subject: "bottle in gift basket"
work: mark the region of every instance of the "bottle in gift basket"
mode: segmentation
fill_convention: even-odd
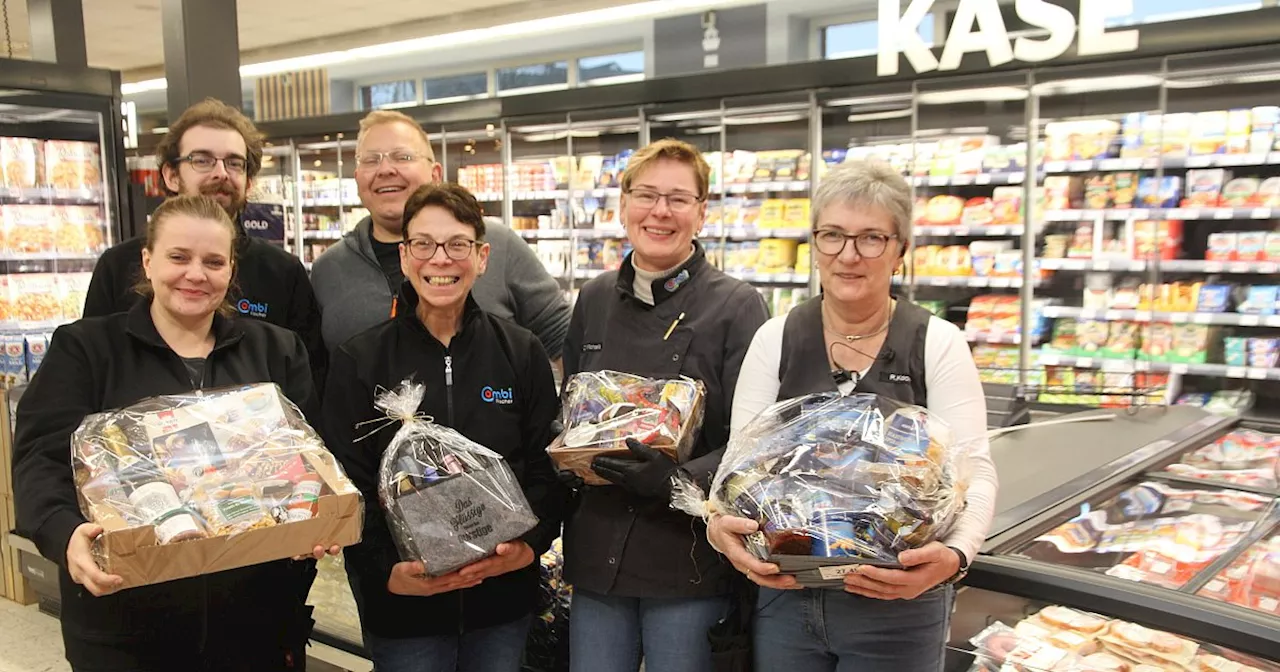
[[[161,544],[204,538],[206,534],[197,520],[183,504],[176,490],[159,467],[152,462],[140,460],[126,469],[120,476],[128,492],[128,500],[142,525],[154,525],[157,542]]]
[[[313,473],[309,473],[300,478],[295,485],[291,496],[287,504],[287,518],[288,522],[308,520],[315,516],[317,512],[318,500],[323,487],[323,483],[319,476]]]

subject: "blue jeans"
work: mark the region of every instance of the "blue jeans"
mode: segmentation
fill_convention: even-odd
[[[785,670],[789,672],[940,672],[944,661],[944,651],[954,594],[951,586],[930,591],[911,601],[882,601],[833,590],[809,589],[786,592],[761,588],[754,625],[755,670]]]
[[[377,637],[365,632],[365,644],[371,655],[376,672],[519,672],[526,639],[533,617],[527,616],[510,623],[456,635],[398,639]]]
[[[637,672],[643,656],[646,672],[711,672],[712,666],[708,630],[725,615],[729,602],[727,597],[662,599],[616,597],[575,590],[570,611],[570,668],[572,672]]]

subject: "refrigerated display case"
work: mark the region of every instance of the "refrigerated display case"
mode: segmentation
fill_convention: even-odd
[[[1217,656],[1262,669],[1275,669],[1280,660],[1280,616],[1273,609],[1276,567],[1272,545],[1280,518],[1280,490],[1195,479],[1168,467],[1224,455],[1276,470],[1277,425],[1242,427],[1239,421],[1185,406],[1089,411],[1068,425],[1030,427],[995,438],[990,447],[1002,480],[991,535],[959,593],[951,640],[956,647],[974,649],[969,640],[997,622],[1021,630],[1030,654],[1046,647],[1029,669],[1068,669],[1063,654],[1104,652],[1121,658],[1127,669],[1149,663],[1159,669],[1237,669],[1208,656]],[[1102,618],[1086,628],[1067,627],[1069,612],[1053,613],[1046,625],[1042,608],[1064,607]],[[1136,624],[1175,636],[1162,636],[1121,623]],[[1072,630],[1077,634],[1055,640],[1053,635]],[[1222,447],[1249,444],[1250,452]],[[1041,631],[1018,625],[1028,620]]]

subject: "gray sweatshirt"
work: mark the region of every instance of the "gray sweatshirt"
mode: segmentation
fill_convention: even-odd
[[[550,276],[527,243],[498,220],[486,217],[486,240],[491,246],[487,272],[477,280],[472,293],[482,309],[494,315],[511,320],[533,332],[539,339],[551,360],[559,359],[570,318],[570,309],[558,282]],[[322,312],[322,334],[330,352],[355,335],[389,319],[393,297],[392,290],[378,263],[370,240],[371,218],[366,217],[338,243],[330,247],[314,262],[311,281]]]

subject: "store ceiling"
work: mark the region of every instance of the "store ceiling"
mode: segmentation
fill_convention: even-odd
[[[331,49],[332,38],[339,36],[366,44],[375,44],[399,36],[408,24],[422,23],[449,28],[458,24],[473,24],[478,13],[496,18],[508,13],[552,15],[561,13],[566,4],[606,6],[624,3],[604,0],[573,2],[490,0],[458,0],[454,2],[425,2],[421,0],[382,0],[366,5],[345,0],[237,0],[241,62],[254,62],[253,52],[263,52],[264,57],[279,58],[286,49],[293,56]],[[162,29],[160,8],[163,0],[83,0],[88,60],[92,66],[126,71],[126,79],[132,79],[127,71],[159,70],[163,62]],[[7,2],[9,31],[15,56],[24,57],[29,54],[26,0],[0,0]],[[0,28],[0,56],[4,55],[4,32]]]

